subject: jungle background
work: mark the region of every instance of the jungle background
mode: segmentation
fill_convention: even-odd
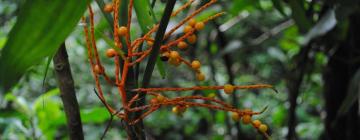
[[[193,75],[184,67],[165,66],[166,75],[164,79],[155,68],[151,84],[153,87],[167,86],[222,85],[228,83],[240,85],[260,83],[272,84],[278,91],[277,95],[270,90],[245,90],[237,91],[236,96],[231,97],[219,92],[215,92],[238,107],[259,110],[267,106],[267,110],[257,117],[269,125],[272,139],[315,139],[334,140],[341,139],[352,140],[360,137],[360,113],[359,109],[360,91],[360,7],[360,2],[356,0],[219,0],[216,4],[203,12],[197,18],[205,17],[219,11],[225,11],[226,15],[221,17],[206,25],[205,29],[198,34],[198,42],[186,51],[187,57],[200,59],[203,65],[202,70],[207,74],[206,82],[198,82],[192,79]],[[8,91],[0,93],[0,139],[8,140],[37,139],[69,139],[66,123],[66,118],[52,62],[48,65],[48,57],[27,69],[26,73]],[[182,117],[172,114],[170,108],[163,108],[146,118],[144,124],[147,137],[155,139],[263,139],[252,127],[233,122],[228,113],[198,108],[189,109]],[[85,139],[99,139],[103,133],[110,117],[107,111],[94,93],[94,82],[87,59],[84,37],[81,26],[79,22],[66,39],[65,44],[67,50],[77,98],[79,104],[82,123]],[[2,76],[6,75],[5,71],[11,71],[4,62],[6,43],[11,37],[10,30],[19,21],[18,16],[26,0],[0,0],[0,60]],[[97,32],[106,34],[110,28],[99,7],[96,2],[91,2],[95,12]],[[121,120],[115,119],[104,139],[126,139],[126,134],[121,125]],[[160,19],[167,0],[150,0],[155,2],[154,9],[155,15]],[[104,53],[107,44],[103,37],[98,37],[97,42],[100,52]],[[188,9],[183,11],[182,16],[202,5],[205,1],[198,1]],[[141,34],[141,30],[136,27],[131,29],[131,34]],[[25,57],[26,53],[12,53],[12,57]],[[169,27],[177,23],[179,19],[170,20]],[[185,94],[200,94],[207,95],[211,92],[197,92]],[[109,67],[113,65],[110,61],[104,61],[105,65]],[[57,22],[55,18],[43,17],[50,21]],[[187,1],[178,0],[176,7]],[[40,34],[47,36],[48,32],[43,29]],[[0,83],[3,84],[9,81],[3,77]],[[22,36],[31,38],[31,32]],[[138,19],[134,16],[132,21],[136,23]]]

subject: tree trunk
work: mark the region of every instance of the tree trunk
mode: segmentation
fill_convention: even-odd
[[[74,82],[72,76],[68,59],[68,55],[66,51],[65,44],[66,43],[63,43],[55,55],[53,59],[55,71],[55,74],[58,80],[58,84],[60,89],[60,96],[62,100],[64,106],[64,110],[66,115],[67,121],[67,125],[70,139],[73,140],[83,140],[84,138],[82,127],[82,122],[81,122],[79,106],[76,98],[74,86]]]
[[[339,140],[337,139],[348,140],[359,139],[360,135],[359,121],[358,106],[358,101],[354,104],[352,106],[348,112],[344,115],[338,116],[338,111],[348,93],[349,82],[353,77],[355,73],[360,67],[360,61],[355,60],[359,60],[360,52],[360,42],[359,38],[360,34],[360,14],[356,15],[352,15],[350,18],[350,24],[348,32],[347,39],[339,45],[336,51],[331,57],[328,63],[325,71],[323,76],[325,83],[324,87],[325,107],[326,112],[325,127],[325,134],[323,139],[330,140]]]

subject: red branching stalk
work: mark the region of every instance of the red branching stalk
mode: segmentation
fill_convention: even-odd
[[[139,88],[131,90],[137,94],[127,102],[127,95],[125,87],[129,68],[134,66],[135,64],[140,63],[149,55],[152,49],[152,45],[148,45],[146,50],[139,52],[137,50],[141,44],[145,41],[152,43],[155,41],[150,36],[159,29],[159,24],[157,24],[147,33],[143,36],[138,38],[133,41],[130,40],[130,32],[133,4],[133,0],[130,0],[128,6],[128,17],[126,26],[127,30],[125,35],[119,35],[119,20],[118,13],[121,1],[122,0],[113,0],[113,25],[114,31],[113,33],[115,46],[119,49],[122,49],[121,37],[124,37],[127,48],[127,55],[117,54],[113,55],[115,70],[115,84],[108,76],[105,72],[105,68],[101,64],[96,44],[94,33],[94,14],[90,5],[88,8],[90,20],[90,35],[87,24],[84,28],[86,44],[88,52],[88,56],[95,82],[96,88],[99,94],[97,94],[104,105],[110,113],[131,124],[135,124],[157,110],[162,107],[170,106],[182,108],[199,107],[235,113],[240,117],[248,115],[249,116],[258,115],[262,113],[265,109],[259,112],[255,112],[247,109],[242,110],[234,107],[224,101],[210,97],[198,96],[183,96],[171,98],[164,97],[161,92],[165,92],[172,91],[176,92],[200,90],[222,90],[226,93],[230,91],[241,89],[256,89],[269,88],[274,89],[273,86],[265,84],[228,86],[197,86],[184,88],[180,87],[143,88]],[[177,38],[164,43],[161,47],[161,53],[163,54],[168,53],[170,59],[175,59],[176,65],[183,63],[190,68],[197,74],[202,74],[200,68],[200,64],[196,64],[193,66],[192,62],[188,61],[179,55],[176,51],[172,51],[173,47],[195,35],[195,33],[202,29],[204,24],[224,14],[224,12],[220,12],[201,21],[200,27],[192,25],[191,29],[186,32],[181,36]],[[117,87],[124,111],[120,112],[110,106],[107,102],[104,96],[101,84],[99,80],[100,75],[104,77],[107,84]],[[166,40],[178,29],[201,12],[216,2],[218,0],[212,0],[192,13],[181,21],[174,27],[170,31],[166,33],[163,40]],[[140,92],[145,93],[153,97],[150,103],[142,106],[130,107],[138,100]],[[188,2],[172,13],[172,17],[176,17],[180,12],[191,5],[196,0],[189,0]],[[140,117],[133,119],[129,119],[128,114],[132,112],[137,112],[139,111],[145,111]],[[265,132],[261,132],[258,128],[254,127],[256,129],[267,138],[270,136]],[[120,56],[123,58],[122,71],[120,69]],[[85,17],[81,21],[85,23]],[[204,80],[204,78],[200,78],[199,79]],[[176,54],[170,54],[174,52]]]
[[[193,86],[195,87],[183,88],[142,88],[134,89],[134,91],[139,92],[147,92],[151,91],[151,92],[168,91],[184,91],[201,90],[217,90],[224,89],[224,86]],[[235,89],[256,89],[265,88],[269,88],[273,89],[273,86],[265,84],[258,84],[256,85],[252,85],[238,86],[234,86]]]

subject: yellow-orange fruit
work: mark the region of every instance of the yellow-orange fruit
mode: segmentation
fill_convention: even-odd
[[[152,98],[150,101],[151,104],[157,104],[158,102],[157,98]]]
[[[263,133],[266,133],[268,129],[267,125],[263,124],[262,123],[259,127],[259,131]]]
[[[216,96],[216,94],[215,93],[211,93],[206,96],[210,98],[215,98]]]
[[[199,81],[204,81],[205,79],[205,75],[204,74],[200,72],[201,73],[196,73],[196,79]]]
[[[195,26],[196,22],[197,21],[193,18],[192,18],[188,21],[188,25],[191,26]]]
[[[255,128],[259,128],[260,124],[261,126],[261,121],[259,120],[254,120],[252,123]]]
[[[188,46],[186,42],[182,41],[180,41],[177,45],[178,48],[183,50],[187,48]]]
[[[171,51],[169,57],[171,59],[178,59],[180,56],[178,52],[176,51]]]
[[[198,30],[198,31],[203,29],[205,25],[204,24],[203,22],[197,22],[195,25],[195,29]]]
[[[169,52],[165,52],[160,55],[160,59],[163,61],[168,61],[169,59],[170,52],[169,54]]]
[[[242,122],[245,124],[249,124],[251,121],[251,116],[249,115],[244,115],[242,118]]]
[[[173,59],[175,58],[170,58],[168,62],[173,65],[175,66],[179,66],[181,63],[180,59],[177,58]]]
[[[158,102],[163,102],[165,99],[165,97],[161,95],[159,95],[156,97]]]
[[[186,33],[190,32],[193,28],[190,26],[188,25],[184,27],[184,33]]]
[[[149,40],[146,41],[148,46],[151,47],[153,46],[154,42]]]
[[[197,37],[197,36],[193,34],[194,35],[190,35],[192,36],[187,37],[187,41],[192,44],[196,43]]]
[[[110,2],[109,4],[106,4],[103,9],[104,12],[109,13],[113,11],[113,6]]]
[[[109,48],[111,49],[107,49],[106,54],[106,56],[110,58],[115,56],[116,54],[117,56],[117,53],[115,49]]]
[[[98,65],[96,64],[94,67],[94,69],[95,73],[100,74],[104,73],[103,72],[103,69]]]
[[[230,84],[226,84],[225,86],[224,84],[224,92],[227,94],[232,94],[234,91],[234,86]]]
[[[238,121],[240,120],[241,116],[236,112],[232,112],[232,115],[231,116],[233,120],[237,122]]]
[[[126,35],[128,31],[127,27],[123,26],[119,27],[117,30],[117,34],[121,36],[125,36]]]
[[[191,65],[192,69],[197,70],[201,67],[201,63],[199,61],[195,60],[193,61],[192,61]]]

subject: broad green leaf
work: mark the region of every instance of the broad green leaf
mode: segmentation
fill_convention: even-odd
[[[39,121],[38,125],[41,130],[43,134],[47,139],[51,139],[55,137],[55,135],[58,130],[59,126],[64,125],[65,125],[66,121],[65,114],[63,113],[61,100],[59,96],[60,92],[58,88],[51,90],[38,97],[35,101],[33,105],[33,108]]]
[[[72,1],[56,1],[34,0],[27,0],[21,8],[15,24],[8,36],[8,39],[1,53],[0,64],[0,93],[9,90],[31,66],[39,63],[43,59],[55,53],[60,45],[72,31],[83,14],[89,1],[90,0]]]
[[[0,40],[0,48],[1,50],[4,46],[7,40],[7,38],[5,37],[1,37]]]
[[[104,122],[110,118],[110,114],[109,114],[107,109],[104,107],[94,107],[94,108],[82,110],[81,113],[82,119],[83,123],[102,123]]]
[[[146,33],[154,26],[157,21],[154,14],[153,9],[152,11],[151,6],[149,0],[135,0],[134,3],[134,9],[135,9],[138,21],[143,33],[145,34]],[[164,62],[159,59],[159,57],[158,56],[156,63],[157,68],[162,78],[166,77],[166,74]]]

